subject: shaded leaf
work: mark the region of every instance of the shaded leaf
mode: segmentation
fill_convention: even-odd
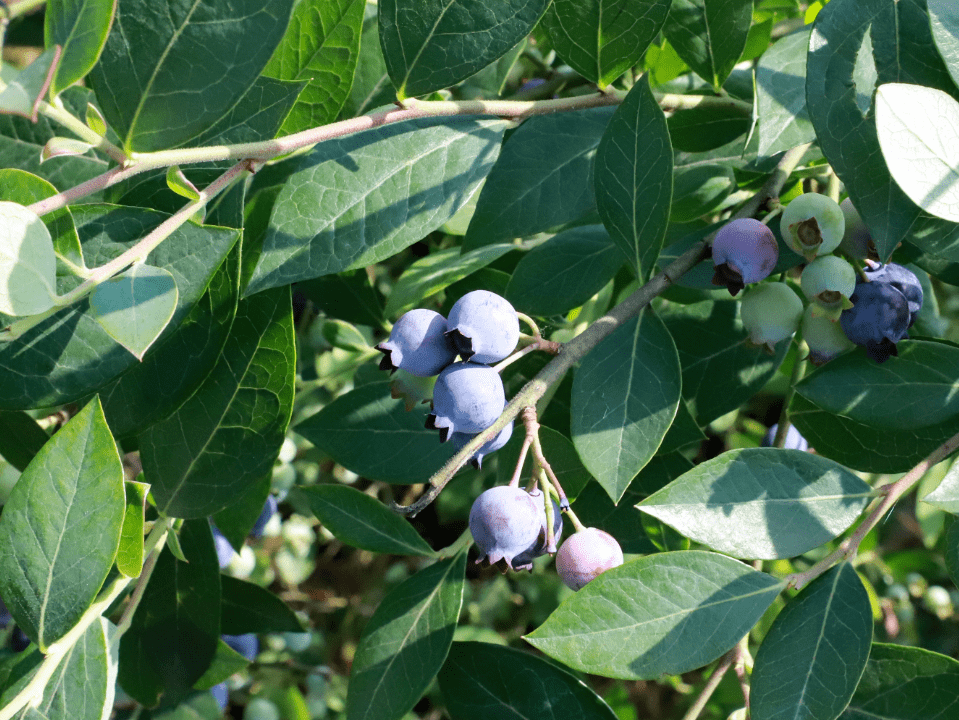
[[[388,104],[395,99],[395,92],[388,74],[380,45],[377,17],[378,6],[367,3],[362,29],[359,54],[349,97],[345,102],[342,114],[342,118],[357,117],[377,107]]]
[[[0,113],[17,115],[27,118],[33,122],[37,121],[39,104],[46,93],[61,56],[61,48],[54,46],[48,48],[25,68],[5,78],[0,87]]]
[[[241,548],[264,509],[264,505],[270,493],[272,474],[272,470],[266,473],[262,478],[226,508],[215,513],[212,518],[214,525],[227,539],[234,548]]]
[[[613,678],[634,679],[654,679],[663,674],[675,675],[701,667],[731,649],[752,627],[784,587],[772,577],[725,556],[699,551],[658,553],[634,560],[604,572],[562,603],[539,628],[525,638],[538,649],[574,669]]]
[[[294,292],[302,292],[320,310],[329,316],[357,324],[381,328],[385,322],[383,295],[372,285],[365,269],[358,269],[297,283]]]
[[[756,83],[759,143],[759,154],[767,157],[815,139],[815,132],[806,109],[806,56],[811,30],[804,30],[784,37],[771,46],[762,56],[756,70]]]
[[[223,575],[221,579],[222,587],[222,605],[221,632],[225,634],[238,635],[249,633],[303,632],[302,624],[290,608],[274,594],[254,583]]]
[[[838,717],[853,696],[869,656],[873,630],[872,610],[866,590],[851,563],[842,563],[820,576],[784,607],[767,633],[756,655],[750,694],[750,711],[755,720],[792,720],[801,717],[819,720],[832,720]]]
[[[23,412],[12,412],[0,411],[0,455],[7,462],[18,470],[23,472],[29,463],[49,439],[47,432],[30,416]]]
[[[42,313],[52,308],[57,301],[56,282],[56,258],[51,235],[43,221],[33,212],[20,204],[8,201],[0,201],[0,312],[10,316],[26,316]]]
[[[679,55],[698,75],[717,88],[722,86],[744,51],[752,18],[752,0],[674,0],[663,28],[663,33]]]
[[[42,447],[12,490],[0,520],[0,547],[5,548],[0,558],[0,593],[22,631],[45,652],[72,629],[97,595],[112,566],[119,542],[124,508],[123,472],[116,446],[108,428],[98,399],[93,400]]]
[[[406,520],[369,495],[344,485],[324,484],[302,489],[313,511],[327,529],[340,540],[350,545],[374,552],[408,555],[432,555],[433,551],[426,542]]]
[[[209,689],[222,682],[226,681],[234,674],[243,670],[250,664],[250,660],[227,644],[224,640],[219,639],[214,657],[210,666],[204,674],[194,683],[194,689],[203,690]]]

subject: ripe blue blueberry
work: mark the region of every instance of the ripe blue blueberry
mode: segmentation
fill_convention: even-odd
[[[276,497],[270,494],[265,502],[261,512],[249,534],[252,538],[257,538],[261,537],[267,524],[277,510],[277,502]]]
[[[221,682],[211,688],[211,692],[219,707],[221,712],[225,711],[228,703],[228,689],[225,682]]]
[[[840,323],[820,314],[814,314],[814,305],[809,305],[804,311],[801,324],[802,336],[809,348],[809,360],[819,367],[834,358],[853,348],[854,344],[847,338]]]
[[[788,449],[800,450],[805,452],[809,450],[809,444],[794,425],[790,424],[787,430],[783,448]],[[778,422],[768,429],[761,442],[761,447],[772,447],[778,430]]]
[[[562,543],[556,556],[556,565],[557,571],[564,583],[573,590],[579,590],[602,572],[623,564],[624,558],[620,545],[611,535],[597,528],[592,527],[576,532]]]
[[[773,353],[778,342],[791,336],[798,327],[803,310],[802,302],[796,293],[784,282],[763,283],[752,289],[743,296],[741,308],[741,317],[743,324],[749,335],[749,341],[755,345],[764,346],[769,353]]]
[[[894,263],[889,263],[876,267],[869,266],[865,271],[866,278],[871,282],[884,283],[890,285],[904,295],[908,303],[910,316],[909,327],[914,324],[923,303],[923,292],[921,284],[915,274],[901,265]]]
[[[494,564],[503,561],[507,567],[512,568],[514,558],[535,543],[541,529],[540,515],[534,499],[524,489],[508,486],[497,486],[483,492],[472,504],[469,519],[469,528],[481,554],[476,563],[484,561]]]
[[[556,553],[556,542],[561,538],[563,529],[563,519],[559,505],[551,498],[553,514],[553,547],[548,547],[547,522],[543,492],[537,489],[529,493],[537,505],[540,524],[540,530],[535,542],[512,560],[514,569],[526,569],[532,571],[532,560],[549,552]]]
[[[224,568],[228,566],[236,554],[235,550],[225,536],[219,530],[215,525],[211,526],[216,551],[220,568]]]
[[[506,358],[516,347],[519,337],[519,323],[515,310],[506,299],[494,293],[483,290],[477,290],[468,293],[459,299],[450,310],[447,334],[461,356],[466,360],[477,363],[495,363]]]
[[[805,296],[815,304],[811,306],[814,314],[823,315],[832,320],[837,320],[842,310],[851,307],[850,297],[854,291],[857,279],[856,271],[851,264],[841,258],[831,255],[821,255],[804,268],[801,278],[801,288]]]
[[[447,322],[440,314],[428,309],[414,309],[404,314],[393,326],[389,339],[375,347],[384,354],[380,364],[381,369],[393,371],[402,369],[415,376],[426,377],[435,375],[455,360],[456,350],[447,335]]]
[[[511,437],[513,430],[513,421],[510,421],[493,439],[482,445],[469,461],[472,465],[478,469],[482,468],[482,459],[487,455],[505,446]],[[454,452],[458,452],[461,449],[471,440],[475,437],[477,433],[472,433],[454,432],[449,438],[453,445]]]
[[[814,193],[806,193],[795,198],[787,205],[782,214],[780,228],[784,240],[790,248],[811,262],[817,255],[830,253],[838,247],[844,235],[845,223],[843,212],[837,203],[827,196]]]
[[[505,407],[505,391],[499,374],[491,367],[470,362],[457,362],[441,371],[434,387],[433,402],[433,412],[427,417],[426,428],[440,430],[440,439],[444,442],[455,432],[471,434],[479,433],[494,423]]]
[[[713,284],[727,287],[731,295],[735,296],[747,284],[758,282],[768,277],[774,268],[778,259],[778,246],[772,231],[760,221],[750,218],[734,219],[725,225],[718,233],[713,243],[712,250],[715,273],[712,280]]]
[[[253,661],[256,657],[259,651],[259,644],[257,636],[252,633],[237,635],[231,635],[225,634],[221,636],[224,641],[228,645],[234,650],[242,655],[248,660]]]
[[[839,321],[846,335],[853,343],[865,347],[868,355],[878,363],[884,363],[890,356],[898,354],[896,344],[906,336],[910,320],[909,302],[903,294],[892,285],[881,282],[859,282],[851,298],[854,307],[843,312]]]

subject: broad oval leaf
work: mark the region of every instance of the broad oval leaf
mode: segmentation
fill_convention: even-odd
[[[97,397],[93,399],[42,447],[11,492],[0,521],[0,593],[20,628],[45,652],[75,626],[98,593],[114,561],[118,548],[125,505],[122,465]]]
[[[328,530],[341,541],[353,546],[374,552],[407,555],[432,555],[433,551],[427,543],[405,519],[389,509],[376,499],[354,488],[342,485],[325,484],[302,489],[314,513]]]
[[[850,353],[834,360],[818,369],[797,385],[797,392],[822,409],[880,429],[907,431],[947,422],[959,414],[959,347],[933,341],[909,340],[899,343],[899,356],[891,362],[878,364],[861,352]]]
[[[495,162],[506,125],[502,120],[461,117],[421,119],[387,125],[322,143],[302,159],[277,195],[259,260],[245,293],[249,295],[273,287],[368,265],[390,257],[442,225],[467,201]]]
[[[13,316],[26,316],[41,313],[53,307],[57,299],[56,284],[56,259],[51,234],[38,215],[27,208],[14,202],[0,201],[0,312]]]
[[[806,108],[806,57],[811,30],[807,29],[787,36],[777,41],[763,54],[756,69],[756,85],[759,145],[759,156],[768,157],[815,139],[815,133]]]
[[[852,698],[869,657],[873,628],[871,605],[865,588],[852,564],[842,563],[819,577],[786,605],[766,634],[756,655],[751,684],[750,709],[753,720],[794,720],[799,717],[814,720],[836,720]]]
[[[270,471],[279,452],[292,412],[295,367],[292,311],[288,290],[279,290],[242,301],[218,362],[193,395],[168,418],[148,428],[140,438],[140,449],[146,481],[150,482],[158,509],[170,517],[201,518],[223,509]]]
[[[574,69],[602,89],[606,87],[641,59],[651,41],[656,38],[666,19],[670,6],[669,0],[554,0],[544,17],[543,24],[557,53]]]
[[[588,353],[574,374],[571,404],[571,431],[573,441],[585,466],[604,488],[614,502],[618,502],[631,481],[656,453],[677,412],[681,394],[681,369],[673,340],[660,319],[648,310],[624,324]]]
[[[927,0],[928,9],[933,37],[940,55],[944,62],[954,81],[959,85],[959,8],[950,0]]]
[[[665,117],[651,91],[648,76],[635,84],[614,114],[598,147],[595,165],[596,202],[600,216],[615,243],[625,254],[641,282],[648,278],[661,250],[667,226],[672,195],[673,156]]]
[[[438,442],[436,432],[425,429],[426,410],[406,412],[403,402],[390,398],[390,383],[378,382],[361,386],[338,398],[319,412],[296,425],[293,431],[309,440],[340,464],[361,476],[386,482],[405,484],[424,482],[454,454],[451,448]]]
[[[175,279],[172,274],[164,269],[141,263],[99,285],[90,296],[91,315],[108,334],[140,360],[156,340],[170,321],[177,306],[178,293]]]
[[[19,71],[13,70],[8,65],[0,85],[0,113],[18,115],[28,119],[35,123],[39,117],[38,110],[43,97],[46,93],[61,56],[61,48],[54,46],[48,48],[26,67]]]
[[[454,642],[447,659],[439,673],[438,680],[451,717],[455,720],[515,720],[519,718],[539,718],[548,716],[552,720],[615,720],[617,716],[603,700],[581,680],[553,664],[530,653],[482,642]]]
[[[784,586],[774,578],[728,557],[701,551],[681,551],[655,554],[628,562],[597,577],[562,603],[536,631],[524,637],[542,652],[577,670],[612,678],[647,679],[687,672],[707,664],[732,648],[765,612]]]
[[[534,248],[522,258],[515,268],[507,288],[506,298],[519,310],[533,315],[546,316],[563,314],[585,303],[611,280],[627,260],[602,225],[591,225],[571,229],[560,233]]]
[[[235,635],[250,633],[303,632],[303,626],[293,611],[276,595],[254,583],[223,575],[221,579],[222,602],[221,613],[221,633]]]
[[[168,0],[125,0],[117,6],[116,18],[100,59],[89,76],[104,115],[129,151],[144,152],[176,147],[197,136],[232,108],[257,79],[287,28],[294,0],[237,0],[230,3]]]
[[[959,712],[959,697],[955,690],[959,682],[959,662],[950,657],[921,648],[879,643],[873,643],[868,663],[849,706],[841,716],[841,720],[952,720]]]
[[[439,561],[413,575],[389,593],[383,600],[364,629],[354,657],[348,689],[346,715],[349,720],[398,720],[413,708],[446,660],[462,605],[467,554],[465,550],[450,558]]]
[[[879,87],[875,98],[878,139],[886,163],[893,178],[910,199],[928,213],[953,222],[959,222],[959,103],[951,96],[934,88],[898,83],[888,83]]]
[[[595,210],[596,200],[593,188],[593,167],[596,150],[614,112],[612,108],[591,109],[533,117],[523,123],[507,140],[480,193],[464,242],[464,248],[469,249],[548,231],[578,219]]]
[[[732,192],[737,189],[736,177],[732,168],[722,165],[708,164],[676,169],[674,173],[673,192],[669,219],[673,222],[690,222],[719,210]]]
[[[51,97],[55,97],[66,88],[87,75],[99,58],[112,24],[118,0],[48,0],[45,12],[44,36],[46,46],[60,45],[63,49],[61,60],[50,86]]]
[[[549,0],[501,0],[495,3],[477,3],[470,0],[381,0],[378,5],[380,42],[388,71],[400,99],[422,95],[451,86],[469,77],[509,51],[531,32],[548,5]]]
[[[954,519],[951,523],[946,533],[946,548],[944,553],[946,566],[948,573],[954,584],[959,585],[959,519]]]
[[[717,88],[721,87],[745,50],[751,22],[753,5],[752,0],[673,0],[669,14],[663,27],[663,33],[679,55],[698,75]]]
[[[366,2],[362,0],[301,0],[294,8],[287,30],[263,72],[265,76],[285,80],[307,80],[308,84],[299,97],[283,124],[283,134],[289,134],[329,123],[335,120],[349,94],[360,51],[360,41]]]
[[[959,464],[954,463],[935,489],[920,499],[924,502],[932,504],[947,512],[959,515]]]
[[[697,466],[639,504],[639,509],[665,522],[689,538],[721,552],[745,559],[770,559],[795,557],[836,537],[853,523],[872,497],[872,489],[858,477],[833,461],[803,451],[769,448],[750,448],[728,451]]]

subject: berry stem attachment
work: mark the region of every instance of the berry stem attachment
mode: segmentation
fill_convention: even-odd
[[[539,327],[531,317],[521,312],[516,312],[517,317],[527,325],[531,330],[536,341],[542,341],[542,336]]]
[[[509,484],[510,487],[518,487],[519,482],[523,467],[532,441],[528,434],[524,439],[518,460]]]
[[[531,439],[531,444],[535,463],[546,475],[558,494],[558,501],[562,510],[568,510],[569,502],[558,478],[545,457],[539,435],[540,425],[537,418],[535,406],[528,406],[522,410],[522,416],[526,431],[527,437]]]
[[[764,216],[760,222],[765,225],[767,225],[782,212],[783,206],[777,203],[777,206]]]

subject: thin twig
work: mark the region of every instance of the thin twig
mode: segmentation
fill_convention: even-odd
[[[717,688],[727,671],[733,666],[738,654],[738,643],[737,646],[724,655],[702,690],[694,703],[683,717],[683,720],[696,720]]]

